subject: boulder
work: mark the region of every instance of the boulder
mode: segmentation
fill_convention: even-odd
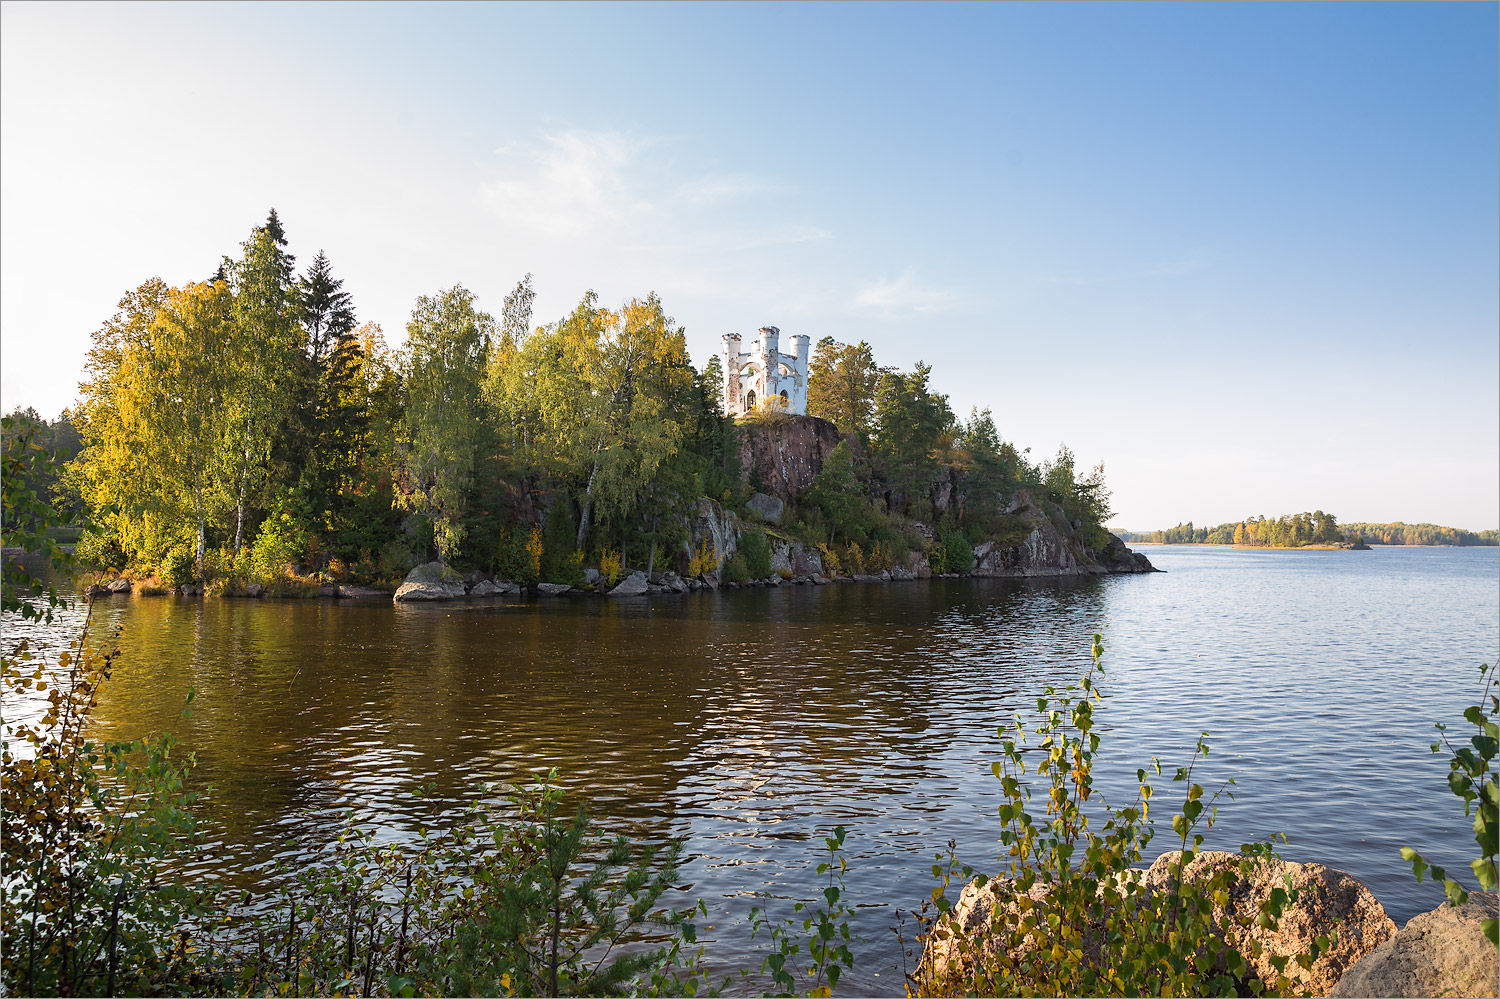
[[[865,583],[882,582],[886,580],[881,575],[875,574],[861,574],[857,573],[852,575],[853,581]]]
[[[1253,874],[1230,891],[1227,909],[1230,917],[1250,916],[1249,936],[1262,945],[1260,957],[1251,957],[1247,940],[1233,940],[1250,963],[1253,973],[1263,981],[1274,982],[1276,972],[1269,959],[1274,955],[1293,957],[1308,952],[1316,936],[1338,934],[1335,943],[1305,970],[1289,960],[1285,973],[1298,991],[1323,996],[1341,979],[1347,969],[1396,934],[1395,925],[1368,889],[1350,874],[1318,864],[1274,860],[1258,863]],[[1184,880],[1205,879],[1220,871],[1239,867],[1241,855],[1220,851],[1199,852],[1182,871]],[[1296,889],[1297,901],[1288,905],[1274,931],[1261,928],[1254,921],[1260,905],[1278,887]],[[1145,874],[1146,887],[1159,891],[1172,891],[1177,850],[1159,856]]]
[[[785,507],[784,503],[781,499],[759,492],[755,492],[745,505],[748,510],[762,520],[776,524],[781,523]]]
[[[620,597],[641,595],[646,593],[649,585],[646,574],[642,571],[638,570],[631,573],[612,589],[607,594],[612,597]]]
[[[666,584],[668,588],[674,592],[679,593],[687,592],[689,588],[686,582],[679,577],[672,575],[668,580]]]
[[[556,597],[564,595],[572,588],[570,584],[563,583],[541,582],[536,585],[537,591],[543,595]]]
[[[894,581],[909,581],[914,580],[918,577],[915,572],[907,567],[895,566],[889,572],[890,579]]]
[[[369,587],[344,584],[337,587],[337,596],[341,598],[360,598],[383,597],[390,595],[390,591]]]
[[[589,567],[584,570],[584,581],[590,586],[597,586],[603,578],[602,574],[598,568]]]
[[[810,577],[810,581],[815,585],[827,585],[832,581],[821,573],[813,573]]]
[[[130,593],[133,585],[131,581],[123,577],[111,581],[105,586],[105,590],[109,593],[114,594]]]
[[[1347,874],[1321,865],[1274,860],[1258,863],[1252,875],[1229,891],[1227,912],[1216,907],[1217,918],[1249,916],[1251,928],[1232,941],[1249,962],[1253,975],[1274,985],[1276,973],[1270,957],[1306,954],[1317,935],[1337,936],[1337,941],[1306,970],[1289,960],[1285,971],[1298,994],[1327,995],[1347,970],[1395,935],[1395,926],[1363,884]],[[996,906],[1010,911],[1018,897],[1011,881],[1001,878],[980,887],[975,881],[966,885],[952,911],[926,940],[918,970],[919,981],[932,988],[947,988],[971,975],[973,959],[981,954],[993,954],[998,943],[989,930]],[[1147,871],[1131,870],[1122,876],[1154,893],[1169,896],[1175,889],[1174,867],[1179,853],[1164,854]],[[1185,880],[1205,879],[1225,869],[1239,869],[1241,855],[1209,850],[1197,855],[1182,872]],[[1259,927],[1254,918],[1273,888],[1288,886],[1298,890],[1298,901],[1287,906],[1274,932]],[[1087,958],[1097,961],[1103,948],[1102,923],[1083,928],[1083,948]],[[1379,987],[1344,993],[1350,995],[1409,995]],[[1038,884],[1027,894],[1032,901],[1045,899],[1048,887]],[[1263,948],[1258,958],[1250,955],[1251,938]]]
[[[187,582],[179,587],[179,593],[183,596],[196,596],[202,593],[201,587]]]
[[[462,598],[466,593],[462,577],[451,568],[438,561],[418,566],[410,571],[402,584],[396,591],[393,598],[396,602],[421,601],[438,601]]]
[[[481,579],[470,588],[468,595],[475,598],[480,598],[504,595],[508,592],[504,586],[498,585],[493,581],[488,579]]]
[[[252,598],[258,598],[265,596],[265,585],[258,583],[249,583],[244,586],[244,596]]]
[[[331,584],[326,584],[318,586],[317,595],[324,598],[332,598],[337,596],[338,586]]]
[[[1339,997],[1374,996],[1432,997],[1443,996],[1468,997],[1496,996],[1500,970],[1500,951],[1483,935],[1482,920],[1497,918],[1499,895],[1474,891],[1464,905],[1455,907],[1446,902],[1438,908],[1415,916],[1397,933],[1350,967],[1327,995]]]

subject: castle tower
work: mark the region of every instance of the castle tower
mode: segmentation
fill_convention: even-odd
[[[791,339],[794,346],[796,361],[794,365],[794,380],[790,402],[790,411],[797,414],[805,414],[807,410],[808,380],[810,356],[810,337],[806,335],[794,335]]]
[[[736,332],[723,335],[723,348],[722,361],[724,382],[723,387],[723,404],[725,414],[734,414],[740,412],[742,407],[740,402],[741,392],[740,378],[741,356],[741,336]]]

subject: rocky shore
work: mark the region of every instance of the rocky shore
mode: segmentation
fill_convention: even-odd
[[[1399,930],[1371,891],[1351,875],[1321,864],[1273,860],[1258,864],[1252,877],[1229,893],[1217,917],[1253,916],[1274,888],[1291,889],[1297,894],[1273,930],[1262,929],[1252,917],[1231,943],[1249,957],[1252,974],[1264,980],[1275,980],[1274,959],[1286,958],[1286,973],[1298,994],[1314,996],[1495,997],[1500,971],[1496,948],[1483,933],[1482,920],[1497,917],[1497,895],[1474,892],[1463,907],[1447,904],[1413,917]],[[971,881],[924,944],[915,982],[920,995],[970,978],[976,965],[995,953],[989,929],[996,908],[1018,904],[1008,881],[999,878],[981,886]],[[1148,869],[1131,872],[1149,893],[1174,891],[1174,870],[1179,854],[1174,851],[1160,856]],[[1184,880],[1204,879],[1240,863],[1239,855],[1209,850],[1195,856],[1183,870]],[[1294,961],[1321,935],[1334,940],[1306,969]],[[1033,889],[1027,907],[1045,898],[1046,892]],[[1100,942],[1094,941],[1092,958],[1098,961]],[[1102,924],[1091,936],[1101,937]]]

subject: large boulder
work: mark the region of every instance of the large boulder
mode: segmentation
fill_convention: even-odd
[[[556,597],[564,595],[572,589],[571,584],[547,582],[539,582],[536,586],[537,591],[543,595]]]
[[[784,513],[785,505],[781,499],[763,493],[755,492],[745,505],[748,510],[762,520],[771,523],[780,524]]]
[[[1350,874],[1315,863],[1300,863],[1276,859],[1257,863],[1251,876],[1238,882],[1228,896],[1227,913],[1216,908],[1216,915],[1250,919],[1247,936],[1231,940],[1247,959],[1256,978],[1274,983],[1277,973],[1270,961],[1271,956],[1295,957],[1309,952],[1316,936],[1338,937],[1306,970],[1289,960],[1284,971],[1299,992],[1325,996],[1348,969],[1395,934],[1396,926],[1369,890]],[[1220,851],[1199,852],[1181,871],[1184,881],[1206,880],[1223,870],[1238,870],[1242,855]],[[1173,851],[1160,856],[1146,872],[1144,882],[1148,889],[1168,893],[1174,890],[1179,852]],[[1259,927],[1255,917],[1275,887],[1297,891],[1297,900],[1286,907],[1274,931]],[[1253,939],[1261,945],[1261,955],[1252,958],[1248,940]]]
[[[393,598],[396,602],[449,600],[462,598],[466,593],[462,577],[450,567],[438,561],[418,566],[410,571],[401,586],[396,590]]]
[[[1289,956],[1285,972],[1299,994],[1326,995],[1352,965],[1395,935],[1395,927],[1379,903],[1362,883],[1345,873],[1320,865],[1273,860],[1256,863],[1253,873],[1229,891],[1226,908],[1216,907],[1215,916],[1237,924],[1239,917],[1249,917],[1250,930],[1236,930],[1230,940],[1249,961],[1253,976],[1274,984],[1277,975],[1271,956]],[[966,885],[952,910],[926,939],[918,972],[920,981],[944,989],[973,975],[973,961],[983,955],[993,956],[998,943],[990,928],[997,905],[1004,911],[1014,908],[1020,898],[1011,881],[996,878],[982,887],[973,881]],[[1179,854],[1175,851],[1162,856],[1148,869],[1127,871],[1122,877],[1159,896],[1171,896],[1176,890],[1175,867]],[[1238,870],[1243,859],[1239,854],[1211,851],[1199,853],[1183,870],[1184,881],[1203,881],[1224,870]],[[1275,887],[1289,887],[1298,891],[1298,901],[1287,906],[1275,930],[1262,929],[1255,918]],[[1083,947],[1086,958],[1095,961],[1101,957],[1103,923],[1083,927]],[[1295,957],[1309,952],[1316,936],[1335,936],[1337,941],[1306,970],[1295,964]],[[1027,895],[1034,902],[1046,898],[1046,887],[1038,884]],[[1261,955],[1251,956],[1251,939],[1261,944]],[[1390,995],[1394,993],[1378,991],[1348,993]]]
[[[1331,996],[1476,997],[1495,996],[1500,978],[1500,953],[1484,934],[1481,922],[1500,913],[1500,895],[1474,892],[1463,906],[1455,907],[1445,902],[1440,908],[1412,917],[1401,930],[1354,964],[1327,994]]]
[[[481,579],[470,587],[468,593],[469,597],[479,598],[503,595],[507,592],[505,588],[488,579]]]
[[[612,597],[636,596],[644,594],[648,591],[649,582],[645,572],[637,570],[631,573],[612,589],[607,594]]]
[[[131,592],[133,583],[128,579],[121,577],[112,581],[105,586],[105,590],[110,594],[127,594]]]

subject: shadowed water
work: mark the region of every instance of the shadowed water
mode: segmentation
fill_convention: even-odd
[[[775,916],[817,893],[818,847],[834,824],[848,826],[849,889],[864,942],[841,994],[900,992],[901,961],[890,926],[931,892],[933,854],[955,839],[962,860],[994,870],[998,835],[995,731],[1049,684],[1070,681],[1086,667],[1091,633],[1104,632],[1108,673],[1100,786],[1112,799],[1133,796],[1133,772],[1155,754],[1168,769],[1187,760],[1199,731],[1213,731],[1204,784],[1236,779],[1208,845],[1223,847],[1285,831],[1284,856],[1345,868],[1369,885],[1398,923],[1441,900],[1398,857],[1405,843],[1460,870],[1474,854],[1469,822],[1445,785],[1446,763],[1428,750],[1434,720],[1456,721],[1477,695],[1477,667],[1500,647],[1497,549],[1378,549],[1372,552],[1270,552],[1187,546],[1145,549],[1165,575],[1042,581],[963,580],[772,589],[605,602],[593,599],[406,606],[375,602],[118,599],[94,604],[96,638],[120,625],[122,656],[96,716],[99,734],[120,738],[171,727],[196,754],[219,844],[208,862],[219,874],[253,885],[295,837],[327,839],[351,807],[387,838],[412,837],[434,808],[410,792],[431,782],[439,809],[477,796],[480,787],[557,767],[605,826],[647,838],[686,837],[682,900],[706,898],[713,928],[699,932],[716,967],[758,966],[765,940],[750,941],[744,915],[768,893]],[[197,691],[191,718],[178,717],[189,687]]]

